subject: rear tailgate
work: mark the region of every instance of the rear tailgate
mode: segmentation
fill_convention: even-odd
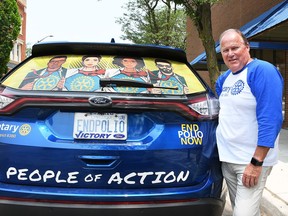
[[[207,180],[216,157],[214,132],[216,121],[192,121],[175,112],[169,111],[164,112],[147,110],[137,111],[128,110],[119,112],[127,114],[127,139],[123,140],[87,139],[73,139],[73,132],[75,112],[49,108],[26,108],[14,114],[13,118],[1,116],[1,143],[0,162],[1,170],[6,172],[0,174],[1,183],[41,186],[53,187],[96,188],[152,188],[190,186],[201,184]],[[102,128],[104,134],[108,128]]]

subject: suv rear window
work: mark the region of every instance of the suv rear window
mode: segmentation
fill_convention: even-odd
[[[6,78],[3,84],[9,87],[25,90],[61,91],[112,92],[122,93],[165,94],[170,94],[174,95],[195,93],[205,91],[205,87],[185,63],[163,59],[139,57],[136,58],[127,56],[89,55],[62,55],[60,56],[45,56],[32,58],[13,72],[10,76]],[[144,86],[140,85],[136,86],[123,83],[119,84],[113,83],[112,80],[129,81],[139,83],[144,83],[153,84],[150,86]],[[103,87],[99,82],[104,79],[111,82],[109,86]]]

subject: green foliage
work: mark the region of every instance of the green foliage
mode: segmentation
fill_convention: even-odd
[[[0,76],[1,76],[7,72],[7,65],[9,61],[10,57],[10,53],[13,47],[13,43],[17,38],[18,37],[21,25],[21,18],[19,14],[18,9],[17,1],[15,0],[1,0],[0,3]]]
[[[29,57],[32,53],[32,47],[31,43],[27,43],[26,46],[26,57]]]
[[[195,25],[201,22],[202,17],[201,16],[204,14],[199,13],[200,12],[203,5],[208,5],[211,7],[213,4],[218,2],[222,0],[172,0],[176,5],[180,5],[184,7],[187,15],[194,21]],[[209,13],[211,12],[206,11]]]
[[[141,44],[153,44],[171,46],[180,48],[185,49],[186,45],[186,16],[185,11],[182,7],[177,7],[172,1],[168,0],[130,0],[126,5],[127,13],[124,13],[122,18],[118,18],[116,22],[122,25],[122,30],[124,34],[120,38],[124,40],[129,40],[134,43]]]
[[[222,1],[220,0],[173,0],[173,2],[182,6],[185,8],[186,13],[193,22],[197,29],[199,37],[201,40],[203,45],[206,52],[207,60],[207,66],[209,73],[210,81],[210,85],[214,91],[215,89],[215,83],[217,79],[220,74],[218,66],[217,58],[215,48],[215,42],[213,38],[212,29],[211,10],[211,6],[215,3]]]

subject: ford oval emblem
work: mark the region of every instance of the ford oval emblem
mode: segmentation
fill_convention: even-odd
[[[89,98],[89,102],[91,105],[104,107],[109,106],[113,103],[112,102],[111,98],[104,96],[97,96]]]
[[[126,136],[123,134],[114,134],[113,137],[116,138],[124,138]]]

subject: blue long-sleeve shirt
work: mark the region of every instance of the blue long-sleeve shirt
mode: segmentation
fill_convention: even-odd
[[[221,161],[245,164],[249,163],[257,146],[263,146],[271,148],[277,147],[277,137],[280,131],[283,120],[282,111],[283,78],[278,70],[271,64],[265,61],[255,59],[238,72],[233,73],[229,70],[219,77],[216,83],[216,91],[219,97],[220,104],[219,123],[217,130],[217,142]],[[272,165],[277,162],[277,149],[270,150],[263,164]]]

